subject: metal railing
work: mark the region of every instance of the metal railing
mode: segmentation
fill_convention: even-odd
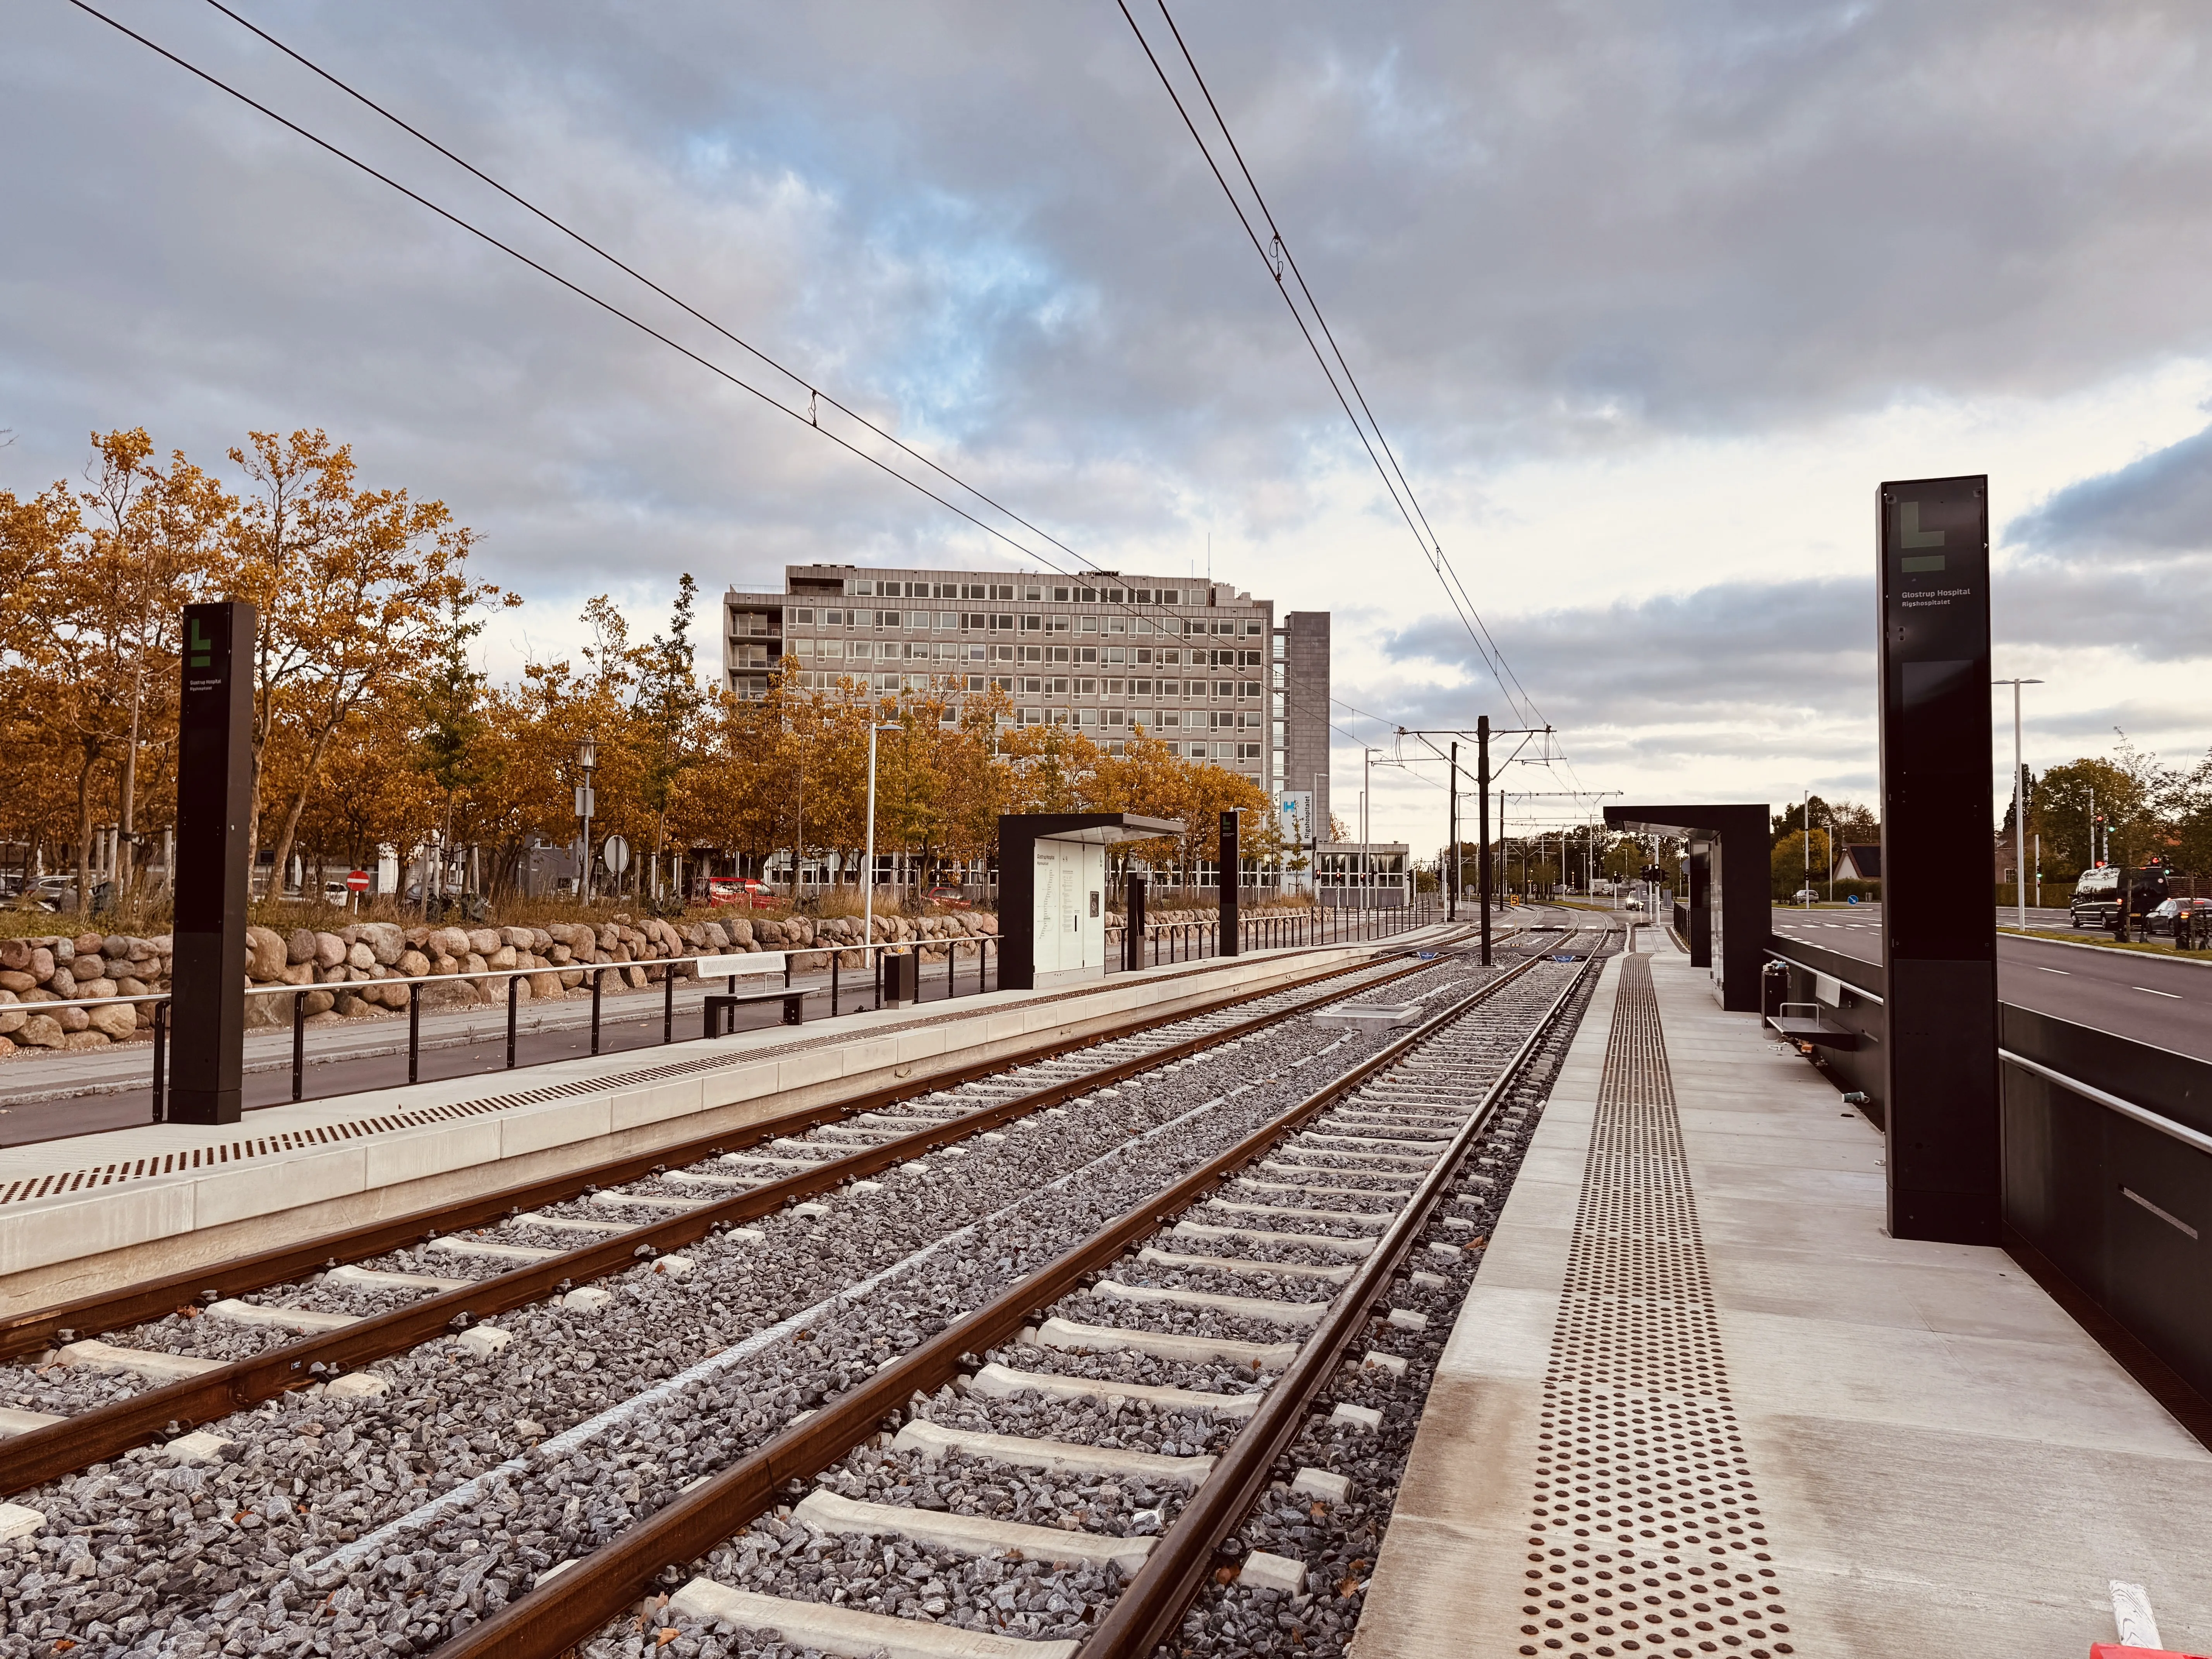
[[[826,997],[829,1018],[884,1006],[884,958],[943,950],[943,973],[927,959],[917,968],[917,1001],[943,1000],[996,989],[1000,937],[988,934],[934,939],[859,942],[826,940],[781,952],[703,951],[682,956],[336,981],[248,986],[247,998],[288,999],[291,1042],[289,1098],[295,1103],[307,1099],[308,1000],[318,991],[331,996],[404,987],[406,1082],[422,1081],[425,988],[468,983],[484,999],[465,1011],[480,1014],[501,999],[494,982],[504,981],[503,1070],[530,1065],[520,1057],[522,981],[543,975],[580,975],[590,991],[587,1053],[598,1057],[605,1047],[606,975],[638,973],[661,989],[659,1042],[676,1042],[677,987],[687,979],[702,988],[719,977],[736,996],[741,979],[757,981],[780,974],[781,993]],[[1342,910],[1316,907],[1292,914],[1244,917],[1239,928],[1242,951],[1311,948],[1372,941],[1433,921],[1434,905],[1418,903],[1395,909]],[[33,1015],[119,1006],[151,1006],[150,1121],[167,1121],[169,1089],[168,1051],[173,1029],[172,992],[52,1000],[8,1004],[9,1010]],[[1220,922],[1191,921],[1147,925],[1140,949],[1139,969],[1219,957]],[[1126,923],[1107,925],[1107,972],[1127,971]],[[795,963],[807,955],[826,957],[826,981],[794,984]],[[472,1029],[430,1047],[471,1048],[486,1040]],[[745,963],[737,971],[699,973],[699,964]],[[855,953],[864,963],[848,972],[845,961]],[[772,988],[757,993],[763,1002],[777,1000]],[[650,1024],[647,1013],[620,1024]]]

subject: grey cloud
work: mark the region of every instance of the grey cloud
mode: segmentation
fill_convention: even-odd
[[[2033,550],[2059,553],[2212,551],[2212,426],[2115,471],[2067,486],[2007,527],[2006,538]]]

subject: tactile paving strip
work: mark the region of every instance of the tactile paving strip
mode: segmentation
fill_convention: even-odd
[[[1624,957],[1567,1273],[1547,1366],[1525,1577],[1522,1655],[1663,1656],[1674,1659],[1732,1652],[1759,1659],[1792,1654],[1789,1624],[1733,1406],[1647,957]]]

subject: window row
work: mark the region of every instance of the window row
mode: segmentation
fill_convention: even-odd
[[[1184,650],[1114,646],[1060,646],[857,640],[797,637],[787,642],[789,653],[799,658],[1095,665],[1182,666],[1186,658],[1193,667],[1260,667],[1259,653],[1231,650]],[[763,652],[769,647],[733,641],[731,648],[740,659],[747,652]]]
[[[1050,585],[1032,583],[984,584],[882,579],[848,579],[846,590],[850,596],[943,599],[947,599],[1011,602],[1093,603],[1178,605],[1184,604],[1187,592],[1191,605],[1205,604],[1206,589],[1160,588],[1157,589]]]
[[[1264,619],[1144,618],[1063,615],[851,610],[841,608],[793,607],[783,617],[787,628],[869,628],[964,633],[1079,633],[1089,635],[1152,635],[1261,638],[1268,631]],[[732,613],[732,634],[734,638],[766,631],[765,619],[754,619],[750,613]],[[1256,651],[1249,659],[1256,665],[1260,659]]]

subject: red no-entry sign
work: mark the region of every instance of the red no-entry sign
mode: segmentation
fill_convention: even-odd
[[[346,886],[351,891],[356,893],[367,892],[371,884],[371,878],[368,872],[362,870],[353,870],[346,878]]]

